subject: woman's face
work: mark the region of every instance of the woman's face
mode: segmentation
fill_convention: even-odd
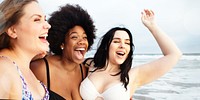
[[[47,22],[41,8],[37,2],[31,2],[25,6],[23,11],[24,15],[21,17],[19,21],[16,25],[12,26],[13,31],[11,32],[16,33],[17,36],[15,40],[14,38],[14,47],[20,47],[18,48],[25,50],[23,51],[28,51],[34,54],[36,54],[44,52],[49,50],[49,44],[46,39],[49,28],[51,27]]]
[[[115,65],[118,65],[123,63],[126,59],[127,58],[130,51],[130,39],[128,33],[124,31],[120,30],[119,30],[117,31],[116,31],[112,41],[109,48],[109,62]]]
[[[65,39],[64,50],[63,55],[64,53],[65,58],[66,56],[68,60],[79,64],[83,62],[86,51],[87,53],[88,47],[88,43],[87,36],[84,30],[81,26],[75,26],[75,27],[71,29]]]

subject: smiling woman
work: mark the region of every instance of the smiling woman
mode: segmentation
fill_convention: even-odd
[[[52,26],[52,27],[49,31],[47,39],[49,41],[50,45],[50,51],[53,55],[47,55],[44,59],[40,59],[35,61],[31,63],[31,68],[34,73],[40,81],[41,80],[47,86],[50,93],[50,100],[81,100],[82,98],[80,97],[79,90],[79,86],[82,80],[86,77],[87,71],[87,70],[82,64],[86,52],[90,49],[92,44],[93,44],[95,36],[94,31],[95,33],[95,26],[93,25],[93,21],[87,11],[83,9],[78,5],[71,5],[67,4],[63,6],[61,6],[59,10],[52,13],[50,19],[49,17],[49,22]]]
[[[44,39],[40,39],[40,37],[46,37],[49,29],[51,27],[47,22],[40,6],[39,5],[37,0],[4,0],[0,5],[0,13],[1,11],[0,20],[0,90],[1,88],[0,95],[0,99],[12,99],[31,100],[36,99],[49,100],[49,94],[46,88],[41,81],[40,83],[30,69],[29,65],[33,57],[40,53],[48,51],[48,41]]]
[[[83,81],[80,86],[80,94],[84,100],[95,100],[99,99],[104,100],[130,100],[136,89],[159,78],[173,67],[177,63],[181,56],[181,51],[177,47],[173,41],[158,27],[155,21],[154,16],[154,12],[151,10],[145,9],[142,13],[141,19],[143,23],[149,30],[152,34],[160,47],[161,51],[162,49],[163,56],[155,60],[145,64],[137,65],[136,67],[132,67],[133,55],[134,46],[131,32],[126,28],[115,27],[110,29],[103,37],[92,61],[90,57],[90,59],[85,61],[85,65],[89,65],[89,69],[87,77]]]

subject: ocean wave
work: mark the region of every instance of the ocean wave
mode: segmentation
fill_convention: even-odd
[[[156,54],[146,54],[142,55],[134,55],[134,58],[137,59],[155,59],[163,56],[164,55]],[[199,60],[200,62],[200,55],[183,55],[181,58],[181,60]]]

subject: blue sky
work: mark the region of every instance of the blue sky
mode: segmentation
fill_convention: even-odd
[[[53,11],[58,10],[58,7],[66,4],[67,3],[74,4],[78,4],[88,11],[88,12],[92,17],[94,21],[97,28],[97,36],[100,37],[112,27],[117,26],[124,26],[130,29],[133,34],[134,41],[136,48],[135,53],[160,53],[160,49],[150,33],[149,32],[146,27],[144,27],[140,19],[142,9],[152,9],[155,13],[157,22],[162,29],[174,40],[183,53],[200,53],[200,6],[199,8],[200,0],[39,0],[39,2],[42,7],[48,18]],[[95,40],[98,41],[98,38]]]

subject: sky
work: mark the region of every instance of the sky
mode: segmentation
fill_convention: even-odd
[[[200,0],[38,0],[46,15],[48,20],[49,16],[54,11],[58,10],[60,6],[67,4],[79,4],[84,9],[88,11],[92,18],[97,29],[96,33],[97,37],[96,41],[93,47],[95,49],[98,42],[99,38],[107,32],[111,28],[117,26],[122,26],[128,28],[132,33],[134,41],[135,47],[135,52],[138,53],[161,53],[161,52],[155,40],[151,34],[146,27],[142,24],[141,19],[141,12],[145,9],[151,9],[154,11],[158,25],[164,30],[164,32],[172,38],[183,53],[200,53],[200,7],[198,7],[200,4]]]

